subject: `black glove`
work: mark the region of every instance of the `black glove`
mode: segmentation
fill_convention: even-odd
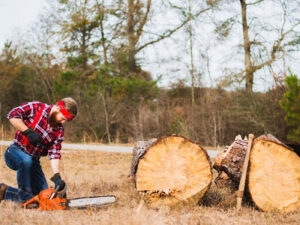
[[[66,186],[65,182],[61,179],[60,173],[56,173],[51,179],[51,182],[52,180],[55,184],[55,190],[58,186],[58,191],[62,191],[65,187]]]
[[[30,128],[29,128],[23,132],[21,133],[27,136],[28,140],[31,145],[36,146],[38,144],[43,142],[43,138],[40,135]]]

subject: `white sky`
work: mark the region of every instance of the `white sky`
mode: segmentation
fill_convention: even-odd
[[[13,39],[14,32],[21,32],[28,29],[34,21],[37,21],[37,18],[42,9],[46,4],[46,0],[0,0],[0,25],[1,29],[0,36],[0,43],[1,49],[7,39]]]

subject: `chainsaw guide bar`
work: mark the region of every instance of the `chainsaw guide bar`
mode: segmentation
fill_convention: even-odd
[[[95,206],[102,205],[106,204],[113,203],[116,201],[116,197],[114,196],[99,196],[97,197],[80,198],[72,199],[67,200],[67,207],[72,208],[83,208],[89,206]]]

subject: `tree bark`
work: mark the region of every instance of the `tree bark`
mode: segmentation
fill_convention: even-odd
[[[232,180],[231,180],[227,174],[223,171],[221,171],[215,179],[214,181],[218,188],[222,188],[230,186],[234,185],[233,184]]]
[[[234,141],[231,145],[226,147],[222,152],[218,154],[215,160],[214,166],[213,167],[220,172],[224,171],[230,178],[237,187],[238,187],[240,180],[245,157],[247,149],[248,144],[248,140],[242,140],[241,136],[237,136]]]
[[[155,142],[158,140],[155,138],[154,138],[147,141],[138,141],[135,145],[133,149],[133,157],[131,166],[130,175],[134,178],[137,171],[137,168],[139,160],[145,153],[149,146],[150,146]]]

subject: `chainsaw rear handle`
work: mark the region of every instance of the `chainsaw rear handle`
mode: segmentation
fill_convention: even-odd
[[[39,205],[39,195],[37,195],[25,203],[24,204],[24,209],[29,209],[26,207],[32,203],[37,202]]]

